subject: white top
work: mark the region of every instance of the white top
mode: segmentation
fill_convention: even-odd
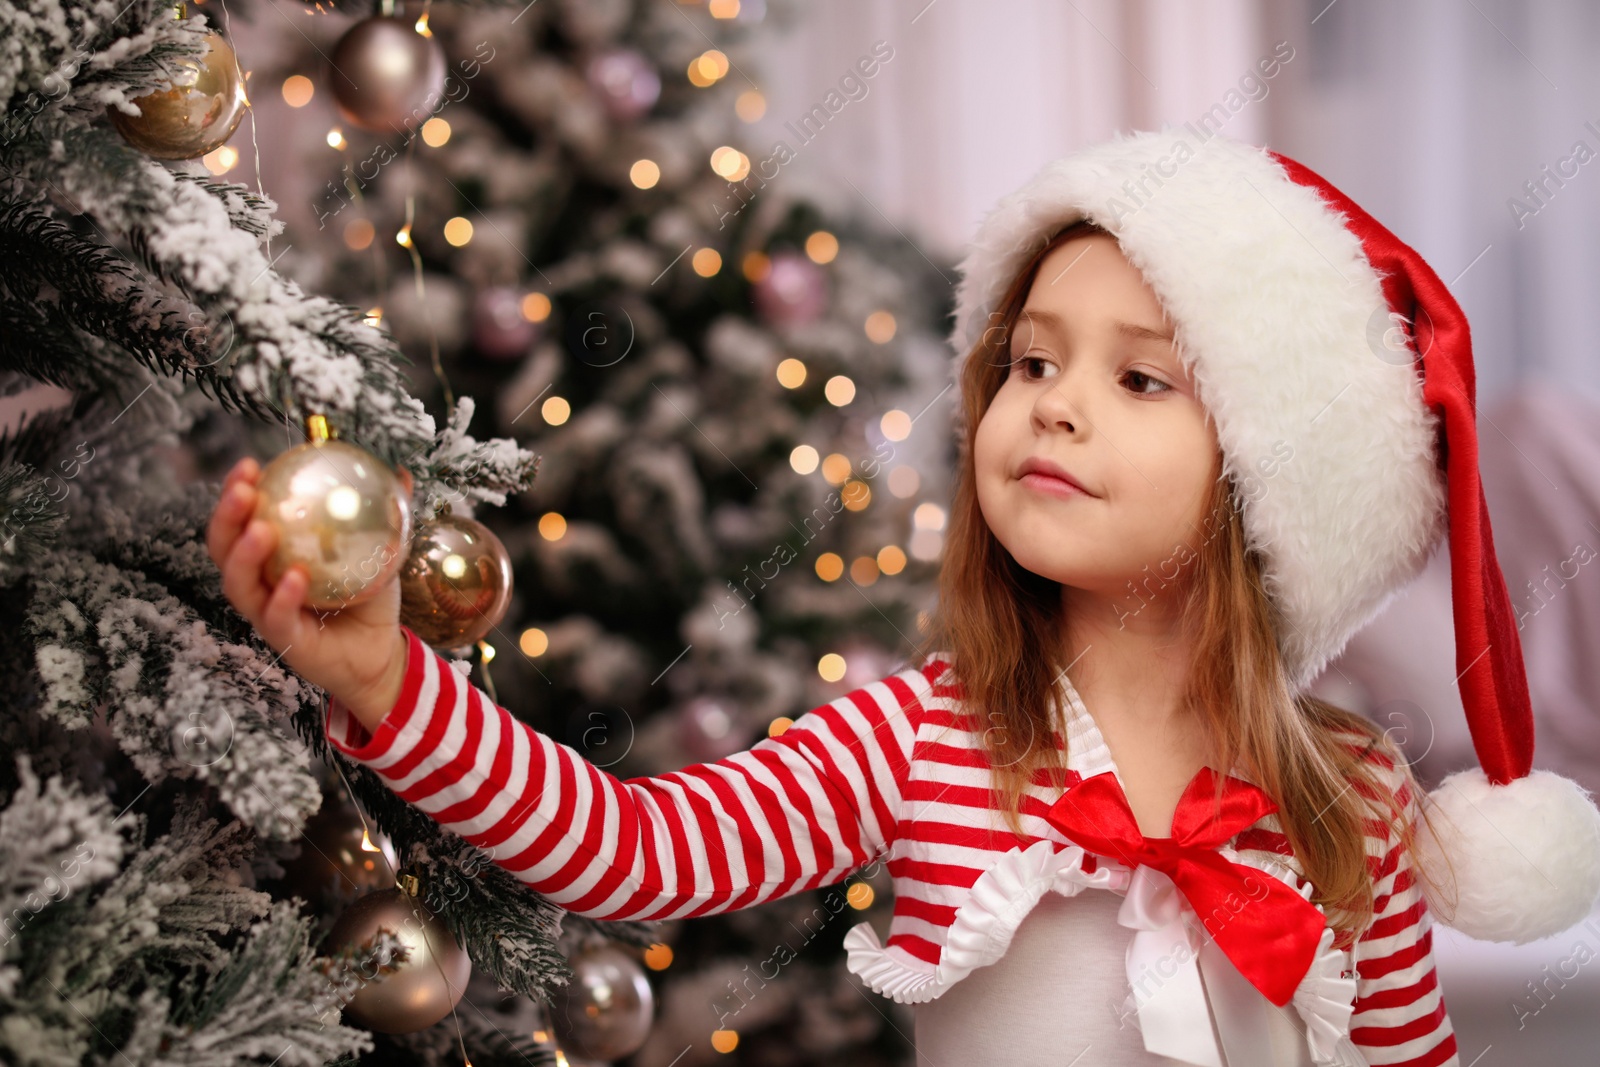
[[[1116,922],[1123,897],[1113,890],[1092,888],[1070,897],[1048,891],[1020,924],[1006,953],[993,964],[976,969],[937,998],[914,1006],[917,1067],[939,1067],[991,1063],[998,1067],[1163,1067],[1182,1061],[1146,1051],[1135,1014],[1122,1017],[1122,1006],[1131,990],[1125,967],[1125,951],[1134,931]],[[1291,1008],[1271,1009],[1272,1067],[1308,1067],[1312,1064],[1299,1020]],[[1212,944],[1203,949],[1202,981],[1215,974],[1220,961],[1245,988],[1230,987],[1221,994],[1207,986],[1207,1001],[1214,1013],[1224,1011],[1218,1000],[1246,994],[1264,1000]]]
[[[1031,908],[1018,883],[996,883],[1004,902],[1024,914],[998,959],[977,966],[937,997],[915,1005],[917,1067],[993,1062],[1010,1066],[1180,1067],[1200,1061],[1206,1055],[1190,1030],[1196,1022],[1209,1026],[1218,1067],[1314,1067],[1302,1019],[1292,1005],[1275,1006],[1244,977],[1200,925],[1186,901],[1179,904],[1191,943],[1198,946],[1186,975],[1156,976],[1150,960],[1171,961],[1172,951],[1146,947],[1142,954],[1129,955],[1137,929],[1125,922],[1135,910],[1155,919],[1158,893],[1174,903],[1175,888],[1166,876],[1142,868],[1131,886],[1126,877],[1023,879],[1023,883],[1049,885]],[[1177,1012],[1192,1059],[1180,1060],[1147,1049],[1129,976],[1140,972],[1143,993],[1174,1002],[1185,999],[1178,986],[1193,981],[1191,1012]],[[1069,753],[1083,767],[1121,777],[1102,734],[1070,681],[1062,674]],[[1344,1040],[1328,1062],[1365,1067],[1366,1057]],[[1100,859],[1107,873],[1122,868],[1116,861]],[[1250,777],[1237,766],[1232,773],[1248,781]],[[1043,871],[1060,865],[1048,860]]]

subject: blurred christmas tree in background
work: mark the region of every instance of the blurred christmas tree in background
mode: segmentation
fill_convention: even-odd
[[[196,6],[230,32],[256,108],[251,128],[166,167],[139,156],[125,118],[112,133],[103,109],[166,83],[153,55],[200,55],[201,38],[162,4],[86,5],[10,69],[6,172],[31,182],[26,203],[8,206],[7,327],[41,283],[72,296],[64,275],[116,272],[89,254],[114,252],[139,274],[139,306],[96,288],[0,348],[12,375],[125,404],[136,361],[161,372],[96,491],[63,504],[65,539],[102,569],[74,569],[79,608],[37,602],[61,549],[8,541],[7,572],[36,596],[7,606],[54,642],[7,650],[19,694],[47,667],[47,713],[20,717],[12,732],[84,728],[63,714],[63,656],[89,660],[114,732],[137,688],[122,681],[148,664],[104,625],[118,568],[143,567],[130,593],[227,636],[225,663],[208,669],[276,714],[225,706],[232,748],[214,764],[179,754],[159,770],[126,739],[119,787],[61,757],[34,763],[163,825],[195,797],[255,846],[211,858],[204,874],[257,907],[298,894],[315,928],[272,904],[282,927],[310,940],[393,883],[397,864],[472,960],[472,982],[451,1016],[427,1028],[317,1049],[290,1035],[303,1063],[361,1051],[369,1063],[555,1062],[555,1035],[529,998],[553,992],[566,966],[654,997],[604,1006],[612,1026],[639,1034],[610,1051],[626,1064],[910,1062],[910,1011],[868,991],[847,972],[840,940],[856,921],[887,922],[888,872],[726,914],[653,923],[587,922],[544,900],[325,747],[319,695],[294,681],[222,598],[197,539],[216,489],[183,481],[217,477],[242,453],[267,458],[302,439],[308,414],[417,476],[416,518],[446,505],[491,527],[508,549],[516,580],[504,618],[454,655],[505,708],[617,776],[657,775],[743,749],[805,711],[894,671],[922,640],[918,614],[931,608],[948,469],[947,275],[864,201],[809,191],[785,170],[804,142],[757,146],[743,129],[765,109],[756,60],[795,12],[748,3],[321,4],[234,0],[232,27],[214,3]],[[81,400],[68,417],[37,423],[0,460],[42,466],[72,452],[84,419],[104,421]],[[64,936],[76,920],[64,900],[43,911],[7,951],[35,953],[23,973],[67,973],[42,919]],[[94,1041],[59,1002],[20,998],[14,1008],[38,1032],[57,1026]],[[280,754],[250,750],[251,786],[216,784],[257,730]],[[224,975],[242,912],[205,927],[219,942],[212,973]],[[248,192],[260,152],[301,185]],[[216,207],[163,229],[128,211],[169,216],[197,196]],[[604,1062],[582,1034],[560,1034],[569,1063]],[[31,780],[0,767],[15,813]],[[47,994],[36,982],[0,985],[0,997]],[[174,831],[190,851],[209,833],[183,822]],[[13,881],[28,893],[45,865],[38,857]],[[166,290],[172,313],[151,326],[156,293]],[[315,970],[281,947],[274,966]],[[168,696],[163,724],[192,706]]]
[[[386,114],[327,69],[353,20],[302,22],[277,64],[256,70],[258,96],[277,91],[296,109],[294,168],[318,175],[309,207],[320,229],[282,261],[305,284],[366,308],[418,356],[418,393],[442,403],[444,388],[482,399],[487,431],[514,437],[543,456],[539,479],[506,506],[479,515],[511,549],[517,581],[510,613],[490,637],[497,700],[516,714],[619,776],[660,773],[742,749],[800,712],[891,672],[918,641],[917,612],[929,608],[943,516],[948,361],[939,329],[949,288],[939,269],[862,202],[852,215],[792,193],[782,168],[803,145],[754,145],[742,128],[761,113],[758,35],[781,34],[782,11],[656,2],[539,4],[503,9],[432,6],[424,24],[442,56],[432,94]],[[802,948],[795,933],[832,889],[673,926],[649,961],[663,1003],[656,1034],[632,1063],[711,1062],[710,1032],[743,1063],[900,1061],[909,1043],[885,1021],[892,1003],[852,988],[839,942],[847,926],[889,906],[887,873],[852,893],[845,914]],[[751,978],[785,940],[798,958]],[[427,371],[436,344],[444,379]]]

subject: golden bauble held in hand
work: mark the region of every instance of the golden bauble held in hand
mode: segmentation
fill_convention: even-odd
[[[259,494],[256,515],[276,528],[277,546],[264,567],[268,581],[275,585],[293,564],[304,564],[310,578],[304,604],[315,610],[335,610],[364,601],[376,593],[404,565],[411,531],[411,501],[400,479],[388,465],[364,449],[313,431],[312,440],[284,451],[263,469],[257,487]]]
[[[159,161],[199,158],[224,144],[238,127],[249,105],[245,93],[245,79],[233,49],[222,35],[213,32],[206,35],[207,49],[199,59],[184,57],[173,62],[179,69],[173,88],[148,94],[132,101],[142,113],[134,117],[113,106],[107,109],[113,124],[131,146]]]

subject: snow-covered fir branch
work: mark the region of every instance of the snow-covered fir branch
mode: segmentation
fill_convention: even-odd
[[[530,890],[475,847],[453,834],[441,834],[431,846],[413,845],[408,858],[423,887],[422,900],[441,919],[478,967],[484,969],[500,986],[540,999],[547,999],[553,991],[544,985],[572,972],[565,959],[555,947],[566,911]]]
[[[540,457],[518,447],[513,439],[498,438],[480,442],[465,431],[477,407],[473,396],[457,397],[446,426],[418,465],[431,475],[426,481],[420,481],[413,496],[418,514],[430,515],[435,504],[465,499],[502,505],[509,494],[524,490],[537,474]]]
[[[273,418],[273,411],[235,393],[231,379],[216,370],[222,354],[212,355],[211,332],[201,311],[138,269],[125,253],[70,227],[37,204],[0,199],[0,318],[8,324],[0,343],[0,367],[64,388],[105,393],[114,392],[129,372],[129,357],[162,374],[193,378],[227,408]]]
[[[39,186],[48,185],[106,232],[124,235],[152,273],[176,286],[203,311],[209,337],[227,340],[211,345],[211,360],[228,374],[236,391],[298,428],[313,412],[327,415],[344,437],[369,447],[389,463],[410,468],[422,493],[503,502],[505,492],[528,487],[535,473],[538,457],[507,438],[479,445],[463,432],[471,410],[458,403],[447,430],[436,438],[434,419],[406,389],[401,355],[390,336],[365,321],[362,313],[350,305],[308,293],[273,270],[254,234],[232,227],[227,207],[200,184],[179,178],[169,169],[137,155],[103,129],[77,130],[71,152],[57,135],[42,154],[12,153],[13,172]],[[34,134],[50,125],[42,118]]]
[[[71,116],[79,124],[98,116],[107,106],[128,106],[129,101],[153,90],[169,88],[178,69],[172,60],[201,55],[208,26],[204,15],[175,20],[171,0],[31,0],[0,5],[0,108],[0,140],[9,143],[25,135],[33,119],[48,112]]]
[[[309,944],[311,921],[300,916],[292,900],[274,904],[266,894],[235,885],[226,875],[248,861],[254,843],[240,822],[219,827],[195,798],[179,798],[170,831],[140,851],[110,877],[97,870],[103,885],[52,903],[8,948],[7,980],[0,989],[0,1047],[9,1063],[76,1065],[83,1062],[219,1066],[262,1055],[310,1067],[343,1054],[372,1048],[365,1032],[327,1023],[332,984]],[[138,840],[147,833],[144,815],[126,815]],[[246,935],[235,941],[228,936],[239,929]],[[105,830],[95,839],[107,846]]]
[[[284,229],[284,223],[274,215],[278,206],[271,197],[250,190],[242,184],[219,181],[206,174],[173,171],[180,180],[193,182],[218,199],[227,211],[230,219],[235,228],[263,237],[279,235]]]
[[[3,576],[12,572],[13,560],[35,560],[54,540],[64,518],[55,505],[54,487],[48,477],[26,464],[12,464],[0,468],[0,586],[7,584]]]
[[[41,784],[26,753],[16,755],[19,785],[0,812],[0,947],[0,960],[12,955],[11,944],[25,932],[32,918],[52,903],[82,892],[116,874],[125,852],[125,842],[106,796],[84,793],[78,785],[53,776]],[[9,965],[0,965],[0,992],[13,988],[19,976]]]
[[[373,1048],[373,1038],[365,1031],[336,1024],[332,1013],[347,999],[325,974],[345,969],[326,967],[309,944],[309,924],[292,901],[276,901],[263,919],[253,923],[233,956],[184,1002],[179,1002],[159,1027],[143,1027],[128,1044],[146,1051],[150,1063],[186,1067],[230,1067],[241,1062],[271,1062],[281,1067],[318,1067],[344,1053]],[[402,949],[397,937],[380,931],[371,952],[360,955],[382,961],[375,966],[353,968],[358,975],[390,973]]]
[[[190,347],[199,335],[207,350],[186,365],[222,376],[252,410],[299,427],[312,412],[327,415],[345,438],[366,445],[388,462],[409,467],[423,494],[502,502],[506,493],[528,486],[537,459],[508,439],[479,447],[467,472],[487,475],[477,485],[462,480],[460,430],[436,440],[433,419],[407,390],[399,367],[406,361],[389,336],[366,322],[362,312],[338,301],[306,293],[274,270],[259,243],[280,230],[270,200],[192,172],[192,165],[164,166],[135,152],[103,126],[90,125],[109,106],[124,107],[129,99],[169,83],[174,55],[197,55],[207,21],[198,12],[177,20],[168,4],[139,0],[124,7],[96,3],[72,5],[38,0],[0,10],[0,91],[7,119],[0,141],[0,176],[13,198],[70,207],[108,240],[125,242],[151,276],[168,282],[200,311],[171,333]],[[147,328],[167,325],[154,309],[141,320]],[[453,427],[466,425],[459,409],[449,417]]]
[[[287,838],[299,833],[322,799],[314,778],[308,773],[305,747],[279,725],[303,700],[302,683],[266,649],[219,640],[191,608],[135,571],[121,569],[76,550],[63,550],[35,562],[35,595],[27,619],[27,636],[36,641],[36,659],[46,695],[39,711],[70,726],[87,727],[103,702],[117,742],[148,781],[195,777],[213,784],[232,812],[267,837]]]
[[[103,230],[130,240],[151,272],[178,285],[202,308],[215,331],[233,338],[233,349],[221,357],[240,389],[297,426],[311,413],[325,413],[347,437],[362,440],[392,461],[420,450],[433,435],[432,419],[404,388],[390,339],[348,306],[306,293],[273,270],[254,234],[233,227],[226,207],[199,184],[179,179],[164,166],[139,156],[104,129],[76,131],[70,152],[63,136],[52,139],[48,152],[25,159],[18,171],[42,185],[50,184],[80,212],[94,218]],[[118,181],[106,181],[107,171],[121,174]]]

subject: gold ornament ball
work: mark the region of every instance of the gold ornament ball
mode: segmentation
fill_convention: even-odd
[[[362,897],[340,915],[328,935],[326,952],[367,944],[380,929],[388,929],[408,948],[408,955],[398,971],[365,980],[362,974],[353,975],[359,987],[342,1007],[344,1020],[372,1031],[391,1034],[412,1033],[433,1025],[448,1015],[464,993],[470,974],[470,960],[443,923],[418,900],[396,888],[374,892]]]
[[[489,633],[505,615],[512,590],[512,570],[509,555],[500,540],[486,527],[473,519],[444,514],[419,526],[408,558],[400,573],[401,591],[401,621],[427,644],[436,648],[451,649],[474,644]]]
[[[346,121],[366,129],[386,133],[401,132],[422,122],[442,104],[447,64],[442,48],[434,37],[420,35],[411,21],[395,17],[375,16],[357,23],[339,39],[330,58],[329,83],[339,111]]]
[[[197,159],[224,144],[236,130],[246,111],[245,79],[233,49],[221,35],[213,32],[206,35],[207,50],[198,60],[187,57],[174,61],[179,70],[173,88],[148,94],[132,101],[142,113],[133,117],[113,106],[107,109],[113,124],[129,144],[152,158],[163,160]]]
[[[263,469],[257,486],[259,494],[256,516],[275,527],[278,544],[266,564],[266,577],[274,586],[294,563],[305,565],[310,579],[304,604],[316,610],[335,610],[361,602],[376,594],[402,567],[410,534],[410,500],[401,482],[389,466],[365,450],[337,439],[312,440],[283,452]]]
[[[612,1061],[631,1054],[643,1045],[653,1024],[654,994],[648,978],[634,957],[609,944],[582,951],[569,959],[576,977],[553,995],[547,1015],[562,1051],[603,1061]]]

